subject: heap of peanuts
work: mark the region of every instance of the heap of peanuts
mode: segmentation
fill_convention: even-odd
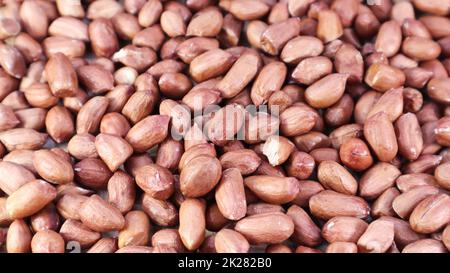
[[[159,0],[1,0],[0,8],[0,252],[22,253],[29,252],[250,252],[254,251],[311,253],[402,252],[449,252],[450,245],[450,0],[218,0],[163,1]]]

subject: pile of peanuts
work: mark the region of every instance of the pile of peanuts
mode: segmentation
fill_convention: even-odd
[[[450,0],[196,0],[174,1],[150,0],[0,0],[0,252],[19,253],[61,253],[65,252],[112,253],[214,252],[223,253],[267,252],[272,253],[377,253],[450,252]]]

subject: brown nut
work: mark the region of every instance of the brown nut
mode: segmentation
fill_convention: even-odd
[[[80,218],[84,225],[95,231],[102,232],[117,230],[121,230],[125,225],[125,220],[119,210],[111,204],[107,202],[97,195],[91,195],[81,206],[79,212]]]
[[[276,212],[266,213],[249,216],[240,220],[236,225],[235,230],[240,233],[252,244],[256,244],[269,243],[273,244],[283,242],[293,234],[294,230],[294,224],[290,217],[282,213]]]
[[[201,245],[204,240],[205,236],[205,204],[201,200],[195,199],[186,199],[181,205],[179,210],[180,218],[180,223],[178,231],[180,235],[182,241],[184,245],[187,249],[191,251],[197,249]]]
[[[56,189],[48,183],[42,180],[34,180],[24,185],[11,194],[7,199],[6,204],[6,210],[8,214],[11,219],[17,219],[26,217],[34,214],[39,211],[43,208],[54,199],[56,198]]]
[[[299,185],[297,179],[290,177],[280,177],[264,175],[259,176],[252,176],[245,178],[244,182],[247,187],[253,192],[261,199],[269,203],[274,204],[282,204],[287,203],[293,200],[297,195],[299,191]]]
[[[326,190],[318,193],[310,198],[309,206],[312,214],[317,217],[323,219],[327,220],[337,216],[348,216],[360,218],[365,218],[370,214],[370,209],[367,203],[362,198],[343,194],[328,190]]]
[[[222,172],[222,177],[220,182],[216,188],[215,194],[215,198],[217,203],[218,208],[224,217],[231,220],[238,220],[244,217],[246,213],[247,207],[245,194],[244,187],[244,183],[240,171],[236,168],[230,168]]]

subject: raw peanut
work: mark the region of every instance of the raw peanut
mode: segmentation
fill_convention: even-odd
[[[334,242],[330,244],[329,244],[326,249],[326,253],[358,253],[358,248],[356,244],[355,243],[347,242]]]
[[[85,134],[78,134],[73,136],[68,143],[68,152],[74,157],[81,160],[89,157],[94,158],[98,156],[95,146],[95,137],[87,133],[83,133]]]
[[[333,64],[328,58],[321,56],[313,57],[307,58],[301,61],[300,62],[292,73],[292,78],[300,83],[310,85],[317,81],[321,78],[331,73]]]
[[[371,117],[378,113],[384,112],[388,115],[391,122],[394,122],[403,112],[403,88],[396,88],[388,91],[383,94],[372,107],[368,113],[367,112],[366,120]]]
[[[76,73],[71,64],[69,60],[64,54],[60,53],[56,53],[51,56],[45,67],[45,75],[48,82],[51,90],[54,95],[58,97],[69,97],[74,96],[78,87],[78,81]]]
[[[255,215],[260,214],[268,213],[279,212],[284,213],[285,211],[281,205],[277,205],[265,203],[254,203],[256,204],[251,204],[247,206],[247,216]]]
[[[47,84],[37,83],[33,83],[24,90],[24,94],[27,100],[30,104],[31,105],[35,107],[45,108],[49,108],[57,104],[58,98],[53,95],[50,90]]]
[[[433,99],[437,101],[446,105],[450,105],[450,90],[448,87],[448,83],[450,82],[450,78],[432,78],[428,83],[427,88],[429,96]]]
[[[269,243],[273,244],[282,242],[288,238],[293,234],[294,230],[294,224],[290,217],[282,213],[277,212],[273,213],[266,213],[249,216],[238,221],[235,227],[235,230],[240,233],[252,244],[256,244]]]
[[[128,212],[125,216],[125,225],[123,229],[119,232],[118,239],[118,248],[122,248],[128,246],[146,246],[150,239],[150,222],[146,214],[141,211],[136,210]]]
[[[208,155],[214,157],[216,157],[216,151],[213,145],[211,144],[206,143],[202,143],[202,144],[195,145],[186,150],[184,154],[182,156],[179,163],[178,167],[181,171],[185,166],[187,166],[190,161],[195,158],[201,155]]]
[[[431,186],[418,186],[400,195],[393,200],[392,206],[397,215],[404,219],[408,218],[416,206],[423,200],[429,196],[439,193],[438,188]]]
[[[215,7],[210,7],[203,9],[196,13],[192,18],[186,29],[186,35],[190,36],[211,37],[218,35],[222,27],[223,23],[223,17],[219,10]]]
[[[322,253],[322,251],[316,249],[303,246],[299,246],[295,249],[295,253]]]
[[[1,197],[0,200],[0,226],[9,225],[12,221],[9,216],[6,210],[6,197]]]
[[[118,169],[108,181],[107,189],[108,191],[108,201],[118,208],[121,213],[127,212],[131,210],[134,204],[135,198],[135,184],[132,178],[126,173]]]
[[[337,13],[331,10],[323,10],[318,13],[318,17],[317,36],[325,43],[327,43],[337,39],[343,35],[343,29],[341,21]]]
[[[272,135],[276,133],[279,128],[280,123],[279,119],[275,116],[263,112],[259,112],[255,115],[246,117],[246,121],[244,125],[245,141],[246,143],[253,144],[266,140]]]
[[[62,36],[68,38],[79,40],[86,42],[89,41],[88,26],[82,21],[76,18],[71,17],[67,16],[68,17],[62,16],[64,17],[59,17],[54,20],[49,26],[48,31],[50,35],[55,36]]]
[[[27,217],[32,215],[39,211],[43,208],[54,199],[56,198],[56,189],[48,183],[42,180],[34,180],[29,182],[22,186],[11,194],[7,199],[6,204],[6,210],[8,214],[11,219],[17,219]]]
[[[253,192],[261,199],[269,203],[276,204],[284,204],[289,202],[293,200],[297,195],[299,191],[299,187],[297,179],[291,177],[287,178],[264,175],[259,176],[252,176],[245,178],[244,182],[247,187]]]
[[[106,188],[108,180],[113,175],[109,169],[103,161],[99,159],[95,158],[86,158],[74,165],[75,180],[80,183],[91,188],[99,189]]]
[[[380,161],[386,162],[390,161],[394,158],[397,153],[398,149],[397,140],[395,134],[394,128],[392,124],[389,119],[388,115],[384,112],[380,112],[367,119],[364,125],[364,135],[369,144],[374,151]]]
[[[292,249],[289,247],[283,244],[272,244],[268,246],[267,247],[265,250],[266,253],[292,253]]]
[[[360,218],[365,218],[370,214],[370,209],[367,203],[362,198],[343,194],[328,190],[326,190],[318,193],[310,198],[309,205],[312,214],[317,217],[325,220],[330,219],[337,216],[348,216]]]
[[[109,19],[105,18],[97,18],[90,23],[88,27],[89,36],[91,43],[92,48],[96,56],[101,57],[111,57],[119,48],[118,39],[114,30],[113,25]],[[89,9],[88,11],[88,17],[89,15]]]
[[[368,147],[367,147],[366,143],[358,138],[350,138],[341,144],[339,151],[339,156],[344,165],[356,171],[363,171],[369,168],[373,164],[373,160]]]
[[[273,55],[277,55],[280,51],[286,44],[290,40],[299,34],[300,30],[300,20],[297,18],[290,18],[286,20],[269,26],[262,34],[260,39],[261,49],[267,53]]]
[[[44,230],[36,233],[33,237],[31,241],[31,251],[34,253],[65,253],[65,243],[63,237],[58,233],[54,231],[50,230]]]
[[[426,61],[436,59],[441,54],[441,49],[438,43],[430,39],[419,37],[407,37],[403,42],[402,49],[403,53],[409,57],[419,61]]]
[[[86,47],[83,41],[78,40],[65,37],[61,36],[52,36],[47,38],[43,41],[42,46],[44,51],[45,55],[49,57],[55,54],[60,53],[64,54],[70,59],[78,57],[82,57],[86,51]]]
[[[245,118],[246,111],[242,105],[234,104],[229,104],[224,107],[220,109],[215,112],[213,117],[206,121],[205,124],[206,134],[210,141],[219,146],[224,146],[228,141],[233,140],[235,136],[240,130],[243,127]]]
[[[438,15],[444,16],[449,14],[448,5],[449,4],[444,1],[445,2],[435,1],[414,0],[412,2],[417,9],[424,12],[433,14]]]
[[[95,243],[87,252],[88,253],[115,253],[113,252],[117,251],[117,240],[118,239],[109,237],[110,238],[102,238]]]
[[[7,253],[27,253],[31,251],[31,246],[32,234],[28,226],[24,220],[18,219],[13,222],[9,227],[6,239],[6,249]]]
[[[174,190],[173,183],[173,176],[168,169],[162,167],[155,164],[150,164],[139,168],[136,172],[136,182],[138,186],[148,194],[153,197],[158,199],[165,200],[169,198],[172,194]]]
[[[219,4],[220,7],[226,10],[232,14],[237,18],[241,20],[253,20],[262,17],[268,13],[270,9],[268,6],[261,1],[249,0],[251,1],[245,0],[221,0]]]
[[[46,141],[48,136],[44,133],[40,133],[33,129],[23,128],[18,128],[12,129],[6,131],[0,132],[0,140],[7,150],[11,151],[16,150],[23,150],[21,149],[30,150],[35,150],[39,149],[43,147]]]
[[[230,168],[224,171],[223,171],[221,180],[216,188],[215,194],[215,198],[217,203],[218,208],[224,217],[231,220],[238,220],[244,217],[246,213],[247,207],[245,194],[244,187],[244,183],[239,169],[235,168]]]
[[[423,239],[412,243],[406,246],[405,247],[402,251],[402,253],[447,253],[447,249],[445,247],[442,242],[434,239]]]
[[[4,105],[0,103],[0,130],[3,131],[13,128],[18,125],[20,121],[17,117],[12,108]]]
[[[308,207],[309,203],[309,199],[316,194],[324,190],[323,186],[319,183],[315,181],[309,180],[305,180],[303,181],[299,181],[299,192],[294,200],[292,201],[293,203],[302,207]]]
[[[416,116],[412,113],[408,113],[401,116],[398,119],[395,124],[398,145],[399,147],[399,153],[409,160],[416,160],[422,152],[423,146],[423,141],[421,129],[418,121]]]
[[[38,150],[33,153],[33,163],[36,170],[41,177],[47,181],[57,184],[64,184],[72,182],[74,178],[74,172],[70,161],[68,161],[64,158],[53,152],[49,150]]]
[[[29,3],[25,3],[20,6],[19,14],[21,21],[22,19],[23,26],[27,33],[29,33],[33,38],[37,39],[41,39],[47,35],[48,21],[48,17],[45,12],[42,6],[40,6],[37,2],[33,1]]]
[[[37,172],[33,164],[33,155],[34,151],[32,150],[14,150],[4,156],[3,160],[6,162],[9,162],[17,164],[22,166],[33,173],[33,174],[37,174]]]
[[[268,159],[269,163],[273,166],[277,166],[283,164],[287,160],[294,149],[294,144],[286,138],[281,136],[271,136],[267,138],[267,139],[262,148],[263,153]]]
[[[204,195],[211,191],[215,187],[219,181],[222,174],[222,167],[219,160],[215,158],[208,155],[200,155],[189,160],[189,164],[184,167],[181,171],[180,176],[180,180],[181,190],[183,194],[188,197],[199,197]]]
[[[149,115],[152,111],[155,105],[159,98],[159,95],[156,90],[152,91],[144,90],[146,91],[138,91],[131,95],[123,106],[121,113],[126,117],[133,123],[135,124],[137,123]]]
[[[45,120],[45,124],[47,131],[52,138],[58,143],[64,142],[68,140],[75,132],[74,123],[71,115],[67,108],[63,106],[53,106],[47,113]]]
[[[380,162],[372,167],[364,173],[359,182],[359,186],[360,196],[365,198],[372,199],[376,198],[381,194],[388,188],[394,185],[396,180],[401,174],[400,170],[399,170],[393,165],[388,163]]]
[[[162,12],[160,19],[161,26],[163,30],[169,37],[173,37],[182,36],[186,34],[186,26],[181,15],[177,12],[169,10],[165,10],[167,11]]]
[[[450,228],[448,224],[447,226],[444,230],[442,234],[442,241],[447,248],[448,250],[450,247]]]
[[[394,67],[390,66],[386,64],[379,63],[375,63],[370,66],[366,72],[365,81],[369,86],[376,90],[381,92],[385,92],[393,88],[396,88],[401,86],[405,83],[406,79],[404,72]]]
[[[216,88],[221,92],[222,97],[226,98],[230,98],[235,96],[239,94],[256,75],[261,66],[261,60],[259,56],[254,52],[249,52],[243,54],[233,65],[221,81],[217,84]]]
[[[293,39],[289,40],[283,49],[280,56],[282,60],[286,63],[293,64],[298,64],[302,60],[311,57],[315,57],[319,55],[323,52],[324,47],[322,41],[318,38],[307,36],[300,36]],[[297,50],[301,47],[301,51]]]
[[[218,49],[219,45],[218,41],[216,39],[200,37],[194,37],[180,43],[176,48],[176,54],[184,63],[189,64],[198,56],[204,53],[214,49]]]
[[[294,232],[292,237],[297,243],[308,246],[312,247],[316,246],[320,244],[322,240],[320,230],[313,221],[307,213],[301,208],[295,205],[292,205],[285,214],[292,218],[294,225]]]
[[[15,78],[21,78],[25,75],[26,71],[26,66],[24,57],[22,56],[20,52],[16,47],[1,43],[0,46],[0,66],[5,70],[3,71]]]
[[[212,49],[201,54],[194,58],[190,64],[189,73],[193,79],[197,82],[202,82],[209,79],[213,78],[225,73],[231,66],[233,64],[234,60],[233,56],[229,53],[220,49]]]
[[[379,30],[375,43],[375,47],[376,51],[383,53],[387,57],[391,57],[395,55],[400,49],[402,42],[402,33],[400,25],[395,20],[391,20],[382,24]]]
[[[64,223],[61,227],[60,232],[61,236],[63,237],[65,241],[74,241],[79,243],[82,248],[86,248],[91,246],[101,238],[101,234],[90,229],[79,221],[68,219]]]
[[[178,232],[176,229],[164,229],[158,231],[153,234],[152,239],[152,245],[156,247],[164,247],[173,248],[179,253],[187,252],[185,248]],[[207,240],[206,238],[205,241]]]
[[[100,96],[96,96],[91,99],[84,104],[80,110],[77,116],[76,124],[76,128],[77,134],[90,133],[94,133],[98,130],[101,119],[106,110],[108,106],[108,99]]]
[[[251,92],[251,99],[256,106],[266,103],[272,93],[280,89],[285,79],[287,71],[286,67],[283,63],[279,62],[273,62],[263,67],[256,79],[252,87]]]
[[[305,98],[308,104],[316,108],[325,108],[330,106],[337,102],[341,98],[344,93],[347,79],[348,79],[348,74],[331,74],[316,82],[312,85],[307,88],[305,92]]]
[[[259,156],[252,150],[248,149],[240,149],[238,150],[232,151],[225,153],[220,157],[220,161],[222,165],[223,169],[236,168],[240,171],[242,175],[248,175],[254,172],[259,167],[261,160]]]
[[[130,125],[126,118],[122,115],[118,113],[114,112],[113,113],[109,113],[104,115],[100,123],[100,132],[104,134],[115,135],[120,137],[124,137],[130,129]]]
[[[317,175],[318,179],[322,184],[326,188],[331,189],[338,192],[346,194],[355,195],[357,191],[358,185],[356,181],[352,175],[343,167],[339,164],[333,161],[322,161],[318,167],[318,171]]]
[[[0,189],[6,194],[10,195],[17,190],[22,186],[31,181],[35,179],[35,175],[28,169],[24,166],[4,159],[4,160],[0,162]]]
[[[178,212],[176,208],[170,201],[160,200],[153,198],[148,194],[144,194],[142,201],[142,208],[147,214],[150,218],[150,220],[157,224],[161,226],[173,226],[178,224]]]
[[[187,249],[191,251],[197,249],[201,245],[204,240],[205,236],[205,204],[201,200],[195,199],[186,199],[181,205],[179,210],[180,218],[179,233],[182,241],[184,245]]]
[[[443,117],[438,121],[435,130],[434,128],[434,132],[437,143],[447,147],[450,146],[450,135],[448,132],[448,130],[450,126],[450,118],[448,117]],[[1,139],[1,134],[0,136],[0,141]]]
[[[145,118],[134,125],[128,132],[125,138],[135,151],[139,152],[143,152],[151,148],[155,145],[161,143],[166,137],[168,133],[169,117],[164,115],[153,115]]]
[[[307,133],[312,130],[317,121],[319,117],[316,111],[306,105],[302,104],[294,104],[293,106],[289,107],[281,113],[280,117],[280,127],[281,133],[285,136],[296,136],[301,135]]]
[[[440,229],[444,226],[449,222],[450,214],[450,197],[444,193],[429,196],[423,200],[415,207],[410,216],[409,221],[411,226],[414,231],[422,233],[431,233],[436,231]]]
[[[156,164],[169,169],[173,171],[177,169],[182,155],[184,151],[182,143],[171,138],[167,138],[165,141],[160,144],[157,154],[156,160]]]
[[[125,223],[125,219],[117,208],[105,201],[98,195],[91,195],[81,206],[79,212],[80,218],[84,225],[95,231],[101,232],[105,232],[115,230],[120,230],[124,227]]]
[[[295,151],[291,153],[291,154],[285,166],[288,175],[294,177],[298,179],[306,179],[310,177],[315,167],[315,162],[313,157],[308,154],[304,152]]]
[[[80,82],[87,90],[92,92],[96,94],[104,93],[110,91],[114,86],[114,79],[112,74],[108,71],[97,65],[85,65],[77,68],[77,74],[80,80]]]
[[[304,152],[308,152],[316,148],[322,148],[329,147],[331,143],[329,137],[322,133],[318,132],[311,132],[298,136],[293,139],[293,141],[298,149]]]
[[[450,171],[449,173],[450,167],[450,163],[448,162],[438,166],[435,170],[434,175],[435,178],[437,183],[442,187],[447,190],[450,189]]]
[[[99,156],[107,165],[111,171],[116,171],[127,159],[133,152],[133,148],[123,139],[121,137],[107,134],[98,134],[95,141],[95,146]]]
[[[147,47],[139,47],[132,45],[128,45],[117,51],[112,57],[113,62],[119,62],[124,65],[132,68],[138,71],[138,72],[142,72],[147,69],[156,62],[157,58],[156,53],[151,49]]]
[[[395,216],[396,214],[395,210],[393,208],[393,202],[400,194],[400,192],[395,187],[391,187],[387,189],[373,202],[371,210],[371,214],[373,217],[390,216]]]
[[[370,223],[366,230],[359,239],[357,243],[358,244],[358,248],[361,252],[378,253],[382,253],[386,252],[393,242],[394,238],[394,223],[380,219]]]
[[[322,235],[325,240],[330,243],[339,242],[349,242],[356,243],[367,228],[368,224],[362,220],[355,217],[340,216],[329,219],[322,228]]]
[[[63,217],[67,219],[80,220],[79,209],[80,209],[82,204],[88,199],[88,197],[80,194],[72,193],[67,193],[62,196],[58,201],[56,207],[58,211],[58,213],[62,215]]]
[[[212,203],[211,205],[207,207],[206,212],[206,229],[208,230],[217,232],[218,231],[225,227],[230,221],[222,215],[217,205],[217,203]]]
[[[250,247],[249,243],[244,236],[237,232],[233,230],[229,229],[222,229],[216,234],[214,242],[215,242],[215,248],[218,253],[245,253],[249,251]]]

